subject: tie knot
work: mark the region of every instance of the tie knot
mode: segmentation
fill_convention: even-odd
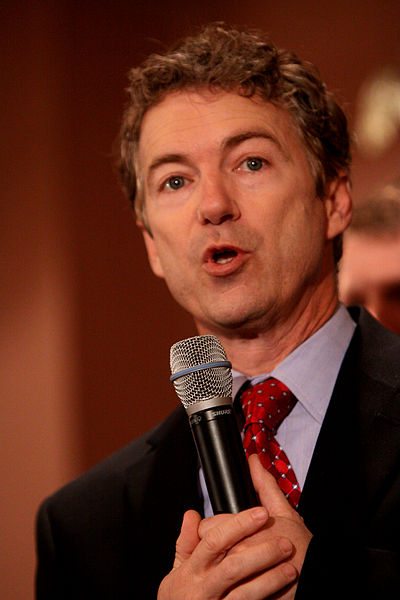
[[[296,398],[284,384],[275,378],[270,378],[243,391],[240,398],[245,419],[245,429],[251,424],[259,424],[265,427],[271,431],[275,432],[285,417],[290,413],[296,402]]]

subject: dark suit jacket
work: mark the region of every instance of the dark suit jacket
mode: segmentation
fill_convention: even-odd
[[[309,548],[300,579],[296,599],[357,598],[385,598],[400,587],[400,338],[384,329],[363,310],[352,314],[359,322],[345,357],[317,443],[300,501],[299,511],[314,536]],[[155,599],[160,581],[172,566],[175,542],[179,533],[183,512],[191,507],[202,513],[202,503],[198,487],[197,458],[184,410],[180,407],[160,425],[62,489],[42,504],[38,518],[38,551],[37,600],[66,598]]]

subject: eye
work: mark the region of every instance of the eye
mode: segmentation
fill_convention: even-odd
[[[181,188],[185,185],[185,181],[184,177],[180,176],[173,176],[166,181],[165,186],[167,189],[172,190],[177,190]]]
[[[261,169],[264,165],[264,160],[260,158],[256,157],[252,157],[247,159],[244,162],[245,168],[246,168],[251,171],[256,171]]]

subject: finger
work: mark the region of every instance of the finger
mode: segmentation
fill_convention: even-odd
[[[193,510],[189,510],[184,515],[180,534],[176,543],[176,551],[174,564],[174,568],[178,567],[186,560],[190,557],[200,540],[198,533],[198,529],[201,518],[197,512]]]
[[[272,569],[290,557],[293,551],[293,544],[286,538],[273,538],[254,546],[246,548],[240,552],[235,552],[236,546],[226,554],[220,562],[212,568],[208,568],[207,593],[207,597],[213,598],[223,596],[231,589],[250,579],[260,576],[264,571]],[[266,591],[280,589],[277,582],[284,576],[279,571],[271,576],[271,585],[266,587]],[[287,585],[287,579],[283,582]]]
[[[269,512],[273,516],[277,515],[293,517],[293,513],[298,514],[290,505],[281,489],[276,481],[275,477],[264,468],[258,456],[254,454],[250,456],[248,461],[254,486],[258,494],[261,503]]]
[[[225,600],[231,600],[241,598],[250,598],[253,600],[264,600],[292,586],[298,577],[298,572],[292,564],[283,562],[251,579],[249,579],[238,586],[235,586],[230,593],[225,596]]]
[[[198,533],[201,540],[209,530],[213,527],[222,524],[235,516],[232,514],[227,514],[223,513],[225,514],[220,514],[210,517],[202,519],[199,526]]]
[[[264,507],[256,507],[238,513],[209,529],[205,534],[201,541],[197,546],[192,555],[193,565],[197,568],[203,568],[208,565],[219,561],[224,557],[227,550],[235,544],[243,539],[259,530],[266,522],[268,518],[268,514]]]
[[[288,538],[273,538],[251,547],[247,547],[244,551],[229,553],[221,563],[216,571],[220,580],[229,581],[233,584],[255,576],[274,567],[290,557],[293,551],[293,545]]]

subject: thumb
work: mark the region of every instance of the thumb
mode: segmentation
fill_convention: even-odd
[[[258,494],[260,502],[268,511],[271,516],[286,516],[290,517],[295,512],[288,502],[284,494],[280,488],[275,478],[268,470],[264,468],[257,454],[252,454],[248,460],[252,478],[255,489]]]
[[[193,510],[189,510],[184,515],[180,534],[176,543],[176,551],[175,555],[174,568],[178,567],[186,560],[190,557],[200,540],[198,533],[198,529],[201,519],[200,514]]]

